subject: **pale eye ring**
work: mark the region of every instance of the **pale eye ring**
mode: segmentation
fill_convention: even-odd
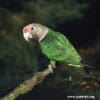
[[[31,31],[32,30],[35,28],[31,27]]]

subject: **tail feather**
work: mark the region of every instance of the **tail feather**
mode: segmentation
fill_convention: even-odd
[[[87,68],[93,69],[97,67],[87,64],[84,64],[83,62],[83,65]]]
[[[76,67],[75,69],[86,79],[91,80],[89,81],[93,81],[99,84],[100,86],[100,82],[95,76],[91,70],[91,67],[90,67],[91,65],[84,64],[84,67],[79,67],[81,68]],[[92,67],[92,68],[96,68],[94,67]]]
[[[89,68],[91,67],[85,66],[84,67],[85,71],[88,73],[91,78],[94,77],[95,77]]]

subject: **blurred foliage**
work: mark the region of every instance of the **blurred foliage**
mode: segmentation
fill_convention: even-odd
[[[24,20],[23,15],[19,14],[14,14],[7,10],[3,8],[1,8],[0,11],[1,12],[0,15],[1,20],[0,27],[0,72],[0,88],[1,90],[5,88],[9,88],[9,89],[14,86],[13,83],[18,83],[23,80],[24,80],[30,76],[33,73],[37,70],[37,68],[33,66],[38,66],[36,59],[35,57],[34,59],[34,48],[30,48],[32,47],[28,45],[27,44],[24,40],[22,34],[22,26],[24,22]],[[21,77],[22,76],[24,77]]]
[[[100,61],[97,59],[100,59],[99,54],[100,56],[100,41],[98,42],[91,41],[90,37],[100,33],[99,27],[94,27],[96,23],[94,22],[98,21],[99,23],[99,18],[97,18],[98,20],[90,15],[94,15],[96,12],[96,16],[98,15],[95,7],[94,4],[97,4],[97,8],[98,6],[98,0],[61,0],[63,1],[57,0],[1,0],[0,3],[0,96],[1,96],[7,93],[18,85],[22,81],[27,79],[33,75],[33,74],[39,70],[43,70],[49,64],[48,60],[45,56],[40,53],[40,51],[34,43],[28,43],[24,40],[23,36],[22,31],[23,26],[29,23],[36,22],[38,22],[46,25],[56,30],[64,32],[68,32],[68,37],[77,47],[81,47],[80,54],[86,59],[94,64],[100,65]],[[71,74],[63,71],[66,69],[62,71],[58,69],[55,75],[51,75],[47,80],[42,83],[45,84],[41,86],[37,89],[39,91],[44,89],[44,93],[44,95],[47,90],[49,90],[52,85],[55,90],[59,87],[59,83],[60,84],[61,88],[59,93],[61,93],[61,91],[65,91],[66,95],[70,93],[75,94],[75,95],[80,94],[81,90],[79,89],[78,88],[77,92],[73,91],[73,87],[66,91],[66,89],[68,89],[69,84],[63,82],[59,82],[62,81]],[[82,47],[85,41],[84,38],[87,38],[86,48]],[[95,44],[94,48],[92,48],[87,46],[89,44]],[[83,89],[83,94],[87,93],[89,94],[87,90],[85,93]],[[48,83],[48,87],[44,86]],[[97,90],[97,97],[99,92]],[[96,33],[92,34],[92,31]],[[64,65],[60,65],[61,68]],[[47,92],[50,97],[50,93]],[[73,33],[69,35],[70,32],[71,33],[72,32]],[[85,35],[88,33],[90,35]],[[44,87],[42,88],[40,90],[40,87]],[[95,11],[92,10],[95,8],[95,10]],[[52,100],[56,100],[54,99],[49,99]],[[92,94],[90,93],[92,96],[94,92]],[[55,99],[58,100],[60,99]]]

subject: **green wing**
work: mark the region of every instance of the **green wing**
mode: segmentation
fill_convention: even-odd
[[[75,64],[74,63],[76,64],[79,63],[80,59],[81,59],[77,52],[68,40],[64,35],[58,32],[52,32],[54,31],[50,32],[49,32],[47,37],[42,41],[41,41],[40,45],[43,53],[44,54],[50,59],[52,60],[65,62],[69,64],[71,63]]]

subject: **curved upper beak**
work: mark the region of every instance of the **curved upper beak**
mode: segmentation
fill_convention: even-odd
[[[32,38],[32,36],[29,32],[25,32],[25,34],[23,31],[23,35],[26,41],[30,41],[28,40]]]

